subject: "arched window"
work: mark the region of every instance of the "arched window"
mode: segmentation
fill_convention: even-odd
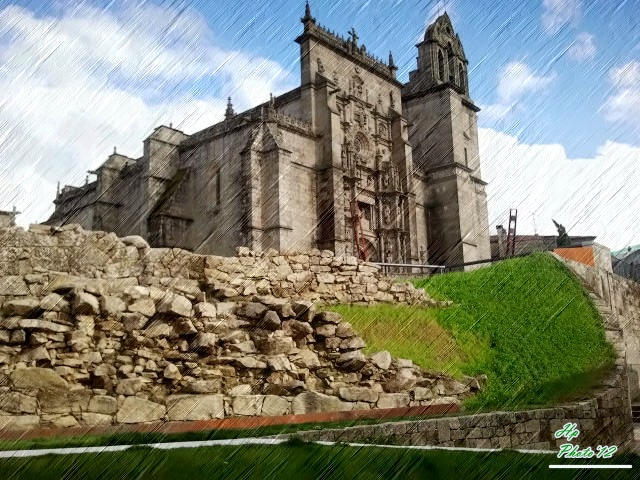
[[[455,75],[456,71],[455,64],[455,57],[451,45],[449,45],[447,52],[448,56],[449,70],[449,82],[451,83],[455,83]]]
[[[458,71],[459,85],[463,91],[464,92],[466,93],[466,85],[464,72],[464,68],[462,63],[460,63],[459,66]]]
[[[439,80],[444,81],[445,81],[444,62],[444,57],[442,51],[438,50],[438,76]]]

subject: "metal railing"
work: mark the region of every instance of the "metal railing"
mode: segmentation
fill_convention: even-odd
[[[447,267],[443,265],[413,264],[393,263],[375,263],[381,267],[381,272],[386,275],[404,275],[408,276],[413,275],[424,275],[426,270],[428,270],[427,274],[439,273],[443,273]]]

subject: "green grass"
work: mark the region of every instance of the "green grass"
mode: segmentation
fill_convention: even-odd
[[[514,409],[532,406],[541,406],[587,397],[611,369],[615,358],[613,347],[606,342],[602,322],[595,308],[579,282],[560,262],[545,254],[537,254],[529,257],[509,260],[472,271],[438,275],[414,281],[415,285],[425,289],[433,298],[453,301],[454,305],[447,308],[431,308],[388,305],[326,307],[342,314],[367,342],[367,353],[388,349],[396,357],[411,359],[425,369],[445,372],[453,376],[486,374],[489,382],[483,392],[465,403],[469,409]]]
[[[339,312],[367,342],[365,353],[372,353],[384,350],[390,351],[395,357],[410,359],[426,370],[445,371],[454,376],[459,376],[473,353],[483,350],[477,341],[475,346],[471,337],[462,347],[453,337],[450,332],[437,323],[437,310],[414,306],[380,304],[375,306],[343,305],[325,307],[329,310]]]
[[[111,434],[96,435],[59,436],[28,439],[4,440],[0,441],[0,451],[13,450],[23,450],[120,445],[132,445],[158,443],[216,440],[261,437],[289,434],[299,431],[325,429],[334,429],[365,425],[402,421],[406,421],[407,417],[391,417],[389,418],[379,418],[348,420],[331,422],[275,425],[262,427],[250,428],[204,430],[179,433],[139,432],[127,432]],[[442,416],[451,416],[457,414],[451,413]]]
[[[98,478],[103,480],[138,479],[170,480],[213,479],[350,479],[451,479],[454,471],[456,479],[530,478],[563,479],[575,478],[578,471],[581,479],[605,479],[630,478],[630,470],[563,470],[549,469],[549,464],[601,464],[606,463],[633,464],[633,471],[640,468],[640,460],[636,455],[620,454],[609,460],[586,460],[572,461],[556,459],[554,455],[524,454],[509,451],[489,453],[454,452],[441,450],[421,451],[404,449],[358,448],[344,445],[328,446],[292,442],[281,446],[225,446],[165,451],[139,447],[122,452],[58,456],[54,455],[24,459],[0,459],[0,478],[12,479],[53,478],[77,479]]]
[[[599,314],[579,282],[563,264],[546,254],[537,254],[529,257],[509,260],[478,270],[434,276],[428,279],[415,282],[416,286],[423,287],[433,298],[453,300],[455,306],[435,311],[437,322],[451,333],[463,350],[469,350],[468,344],[477,345],[479,340],[488,347],[484,354],[472,356],[470,361],[462,370],[468,375],[487,373],[489,380],[488,386],[483,393],[468,403],[469,407],[510,409],[530,405],[545,405],[582,397],[588,393],[612,367],[615,357],[613,347],[605,340],[604,329]]]

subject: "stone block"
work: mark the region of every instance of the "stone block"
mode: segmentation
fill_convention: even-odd
[[[370,358],[371,361],[374,365],[382,370],[387,370],[391,366],[392,360],[391,354],[387,351],[382,351],[371,355]]]
[[[113,416],[104,414],[88,412],[83,412],[80,419],[81,424],[89,427],[98,426],[102,426],[111,425],[113,422]]]
[[[263,402],[261,415],[266,416],[279,416],[288,414],[289,412],[290,403],[288,399],[279,396],[271,395],[266,395]]]
[[[315,392],[305,392],[294,397],[291,407],[293,414],[300,414],[322,412],[349,411],[353,409],[353,404],[341,401],[339,398]]]
[[[35,397],[28,396],[17,392],[9,392],[4,394],[0,395],[0,410],[6,412],[16,414],[26,413],[29,414],[35,414],[37,409],[37,401]]]
[[[2,309],[6,315],[14,315],[26,317],[37,312],[40,307],[40,302],[36,298],[30,297],[25,298],[20,298],[12,300],[7,301],[2,305]]]
[[[189,421],[200,420],[219,419],[224,417],[224,408],[223,395],[172,395],[166,398],[167,414],[169,421]]]
[[[376,406],[381,409],[407,407],[410,402],[410,397],[408,393],[380,393]]]
[[[130,396],[125,398],[116,415],[116,422],[128,424],[137,423],[142,423],[162,420],[166,414],[166,410],[164,406],[144,399],[132,396]]]
[[[366,387],[345,387],[339,389],[339,396],[344,400],[351,402],[363,402],[374,403],[378,401],[379,394],[371,389]]]
[[[128,311],[134,313],[139,313],[147,317],[152,317],[156,313],[155,302],[150,298],[144,298],[136,301],[132,303],[128,306]]]
[[[256,416],[261,415],[263,406],[264,396],[262,395],[240,395],[233,398],[232,405],[234,415],[249,416]]]
[[[74,315],[98,315],[100,312],[99,302],[97,298],[93,295],[87,292],[79,291],[74,296],[72,306]]]
[[[40,425],[40,417],[37,415],[15,415],[13,416],[0,416],[0,431],[8,430],[22,430],[39,427]]]

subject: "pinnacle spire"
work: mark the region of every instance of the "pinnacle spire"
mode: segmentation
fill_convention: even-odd
[[[231,102],[231,97],[228,97],[228,101],[227,106],[225,113],[225,119],[227,119],[235,115],[235,110],[234,112],[233,106]]]
[[[397,71],[397,67],[395,64],[393,56],[391,50],[389,53],[389,59],[388,64],[390,69],[396,69]]]
[[[305,10],[305,14],[301,21],[305,25],[309,23],[316,23],[316,19],[311,15],[311,11],[310,6],[308,0],[306,1]]]

